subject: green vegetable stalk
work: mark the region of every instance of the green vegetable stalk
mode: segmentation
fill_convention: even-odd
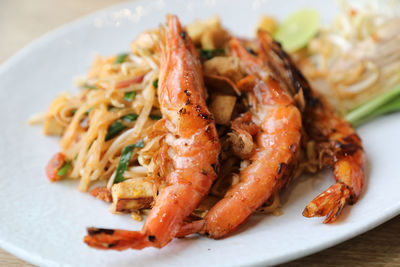
[[[125,179],[123,175],[126,170],[128,169],[129,163],[133,153],[133,149],[136,148],[143,148],[144,146],[144,142],[145,141],[141,140],[135,144],[128,145],[123,148],[121,155],[120,160],[117,167],[116,174],[114,181],[114,183],[117,183],[125,181]]]
[[[116,60],[115,58],[114,64],[119,64],[123,63],[128,56],[128,54],[127,53],[124,53],[117,55]]]
[[[57,171],[57,175],[60,176],[65,176],[70,168],[71,166],[71,162],[67,161],[69,162],[64,163],[64,165]]]
[[[108,131],[105,138],[105,141],[107,141],[113,138],[123,131],[123,130],[127,128],[120,120],[118,120],[112,124],[108,129]]]
[[[129,164],[132,154],[134,146],[135,145],[128,145],[123,148],[118,166],[117,165],[116,175],[114,180],[114,184],[115,183],[123,182],[125,179],[123,175],[124,173],[128,168]]]
[[[350,112],[346,115],[346,119],[354,125],[358,126],[371,120],[381,115],[393,112],[400,110],[400,85],[397,85],[395,88],[389,91],[382,94],[370,101],[356,108]]]
[[[129,102],[130,102],[135,98],[136,94],[136,92],[134,91],[129,91],[131,92],[126,92],[124,95],[124,100],[128,101]]]

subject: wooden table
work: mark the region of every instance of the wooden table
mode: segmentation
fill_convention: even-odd
[[[74,1],[52,0],[0,0],[0,64],[34,39],[51,30],[63,24],[81,16],[94,11],[122,1],[123,0],[96,0]],[[286,267],[307,265],[308,266],[400,266],[400,216],[397,217],[373,230],[334,247],[304,258],[282,265]],[[0,249],[0,266],[34,266],[31,265]]]

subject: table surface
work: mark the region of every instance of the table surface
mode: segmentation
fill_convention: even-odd
[[[0,44],[0,64],[34,39],[39,37],[45,33],[65,23],[73,20],[81,16],[116,3],[123,2],[122,0],[96,0],[74,1],[52,0],[0,0],[0,34],[2,41]],[[336,246],[310,256],[282,265],[284,267],[304,265],[313,266],[400,266],[400,215],[378,227],[364,234]],[[33,266],[4,251],[0,249],[0,266]]]

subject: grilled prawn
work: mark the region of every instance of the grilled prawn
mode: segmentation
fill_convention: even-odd
[[[89,246],[101,249],[111,249],[122,250],[130,248],[139,249],[150,246],[161,248],[173,239],[185,220],[198,205],[203,196],[207,194],[216,176],[220,146],[214,122],[211,114],[208,110],[205,101],[205,92],[200,61],[197,52],[188,35],[181,27],[179,20],[176,16],[167,16],[167,29],[162,29],[164,41],[163,45],[158,90],[159,100],[165,124],[170,133],[166,142],[170,145],[168,154],[172,156],[173,170],[166,176],[167,186],[161,190],[151,211],[141,231],[113,230],[93,228],[88,228],[88,234],[84,240]]]
[[[365,158],[361,140],[352,126],[342,118],[335,114],[333,109],[322,96],[313,91],[307,81],[293,63],[289,56],[282,50],[281,46],[265,33],[261,32],[258,34],[261,41],[261,45],[267,53],[263,55],[264,59],[287,86],[291,91],[293,95],[304,95],[305,105],[303,112],[303,122],[304,128],[307,134],[316,144],[317,155],[319,155],[319,161],[326,165],[333,167],[334,171],[335,183],[318,196],[308,204],[303,212],[304,217],[326,216],[324,223],[330,223],[335,221],[346,204],[352,204],[356,202],[362,190],[364,178],[364,172]]]
[[[183,236],[196,232],[205,233],[214,238],[221,238],[238,227],[242,223],[258,208],[263,204],[289,181],[297,164],[297,153],[300,147],[301,131],[302,126],[300,112],[291,96],[271,74],[271,73],[259,59],[249,54],[237,39],[233,38],[230,43],[230,50],[233,55],[239,57],[244,70],[251,76],[245,77],[248,89],[250,80],[252,90],[248,93],[254,122],[260,129],[255,138],[256,150],[250,158],[250,164],[245,168],[241,170],[239,183],[230,188],[225,197],[209,210],[204,220],[196,221],[183,226],[178,236]]]

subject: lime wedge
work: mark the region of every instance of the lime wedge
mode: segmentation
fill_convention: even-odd
[[[282,43],[284,49],[290,52],[297,50],[305,46],[310,40],[318,31],[320,18],[319,13],[315,10],[308,9],[310,10],[301,10],[296,12],[292,14],[280,25],[275,33],[274,38]]]

